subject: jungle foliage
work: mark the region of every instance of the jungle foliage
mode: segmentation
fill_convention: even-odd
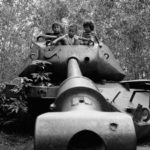
[[[150,49],[149,51],[150,45],[150,1],[148,0],[79,0],[11,0],[0,0],[0,59],[0,82],[10,81],[11,80],[18,75],[19,71],[23,66],[27,59],[28,55],[30,52],[31,41],[41,32],[49,32],[51,29],[51,25],[56,21],[62,22],[66,28],[68,24],[72,23],[76,23],[79,28],[79,33],[82,29],[82,25],[84,21],[88,19],[92,19],[95,23],[97,32],[100,38],[102,38],[105,44],[107,44],[115,55],[121,64],[127,75],[126,79],[150,78]]]
[[[56,21],[62,22],[65,28],[72,23],[77,23],[79,30],[79,34],[82,30],[82,25],[85,20],[92,20],[94,21],[99,38],[102,38],[104,43],[108,45],[120,63],[126,74],[126,79],[150,79],[150,16],[150,0],[0,0],[0,83],[9,82],[13,79],[18,76],[19,72],[28,59],[28,56],[31,50],[31,44],[33,39],[42,32],[51,32],[51,25]],[[4,124],[8,124],[15,121],[16,118],[20,118],[24,119],[23,117],[27,112],[27,106],[24,95],[20,89],[14,88],[12,92],[16,92],[16,95],[20,95],[19,97],[11,98],[7,98],[6,95],[0,95],[0,122]],[[3,89],[1,86],[0,90]]]

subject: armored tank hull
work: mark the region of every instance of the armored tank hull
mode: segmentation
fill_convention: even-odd
[[[103,79],[111,81],[121,81],[124,77],[125,75],[119,64],[116,60],[113,55],[109,49],[106,45],[102,44],[100,48],[98,44],[93,45],[95,46],[84,46],[80,45],[76,46],[61,46],[45,48],[40,48],[36,46],[39,50],[38,49],[38,54],[35,54],[36,56],[34,59],[47,61],[51,63],[53,63],[52,64],[51,68],[55,79],[62,81],[67,77],[67,62],[69,58],[74,57],[78,59],[79,65],[82,71],[83,75],[88,77],[93,80],[97,82],[101,81]],[[20,76],[27,76],[32,69],[32,67],[30,71],[29,68],[28,66],[26,69],[21,72]]]

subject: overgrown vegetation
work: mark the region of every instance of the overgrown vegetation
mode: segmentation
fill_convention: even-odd
[[[16,123],[19,121],[23,121],[27,115],[28,109],[27,105],[26,96],[24,90],[24,89],[22,86],[21,88],[16,85],[16,86],[12,87],[14,88],[8,90],[7,87],[1,87],[0,91],[3,91],[0,94],[0,126],[6,126],[11,124]],[[9,91],[5,92],[5,89]]]
[[[30,49],[32,39],[36,36],[41,32],[46,32],[51,30],[51,26],[54,21],[59,21],[63,23],[66,29],[68,24],[73,23],[78,24],[79,28],[79,33],[82,29],[82,25],[84,20],[91,19],[95,22],[97,32],[99,36],[110,48],[120,62],[126,73],[127,74],[126,79],[150,78],[150,49],[149,51],[150,43],[150,1],[148,0],[81,0],[32,0],[28,1],[18,0],[0,0],[0,15],[1,13],[0,22],[1,25],[0,32],[0,82],[9,81],[16,77],[27,60]]]
[[[32,124],[33,123],[36,116],[33,116],[37,113],[33,114],[34,112],[31,111],[31,107],[28,106],[31,104],[27,103],[31,100],[27,97],[29,90],[28,92],[28,87],[30,88],[31,85],[42,86],[49,86],[53,85],[49,82],[50,80],[49,75],[52,73],[48,72],[43,71],[47,68],[48,70],[48,66],[52,64],[51,63],[44,61],[36,60],[31,63],[39,65],[36,68],[36,73],[31,73],[31,75],[28,79],[28,77],[24,77],[16,78],[16,81],[14,80],[13,84],[0,84],[0,126],[4,126],[3,127],[12,125],[16,127],[16,126],[20,126],[22,124],[27,123],[27,121],[31,121],[30,124]],[[30,107],[30,112],[29,110]]]

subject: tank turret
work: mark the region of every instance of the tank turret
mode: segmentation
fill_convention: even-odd
[[[115,81],[119,81],[123,79],[125,75],[119,64],[116,60],[111,52],[107,46],[103,44],[101,44],[101,48],[98,44],[96,44],[92,46],[85,46],[81,45],[73,46],[66,45],[68,46],[63,46],[45,47],[47,48],[39,47],[42,45],[37,45],[40,43],[36,43],[36,48],[37,46],[39,50],[38,54],[32,52],[32,56],[37,54],[36,59],[39,60],[43,60],[52,63],[53,72],[54,78],[61,82],[67,77],[67,62],[70,57],[75,57],[78,59],[79,65],[81,68],[83,75],[86,76],[95,81],[98,82],[102,80]],[[28,68],[27,68],[21,72],[20,75],[22,77],[27,75],[28,73]]]

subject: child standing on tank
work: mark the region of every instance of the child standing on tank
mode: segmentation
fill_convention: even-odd
[[[94,23],[91,21],[85,21],[83,24],[84,33],[83,31],[82,36],[82,37],[86,38],[94,42],[98,42],[99,44],[99,41],[97,36],[95,32],[94,31],[94,27],[95,29]],[[87,44],[87,41],[85,41],[84,44]]]

